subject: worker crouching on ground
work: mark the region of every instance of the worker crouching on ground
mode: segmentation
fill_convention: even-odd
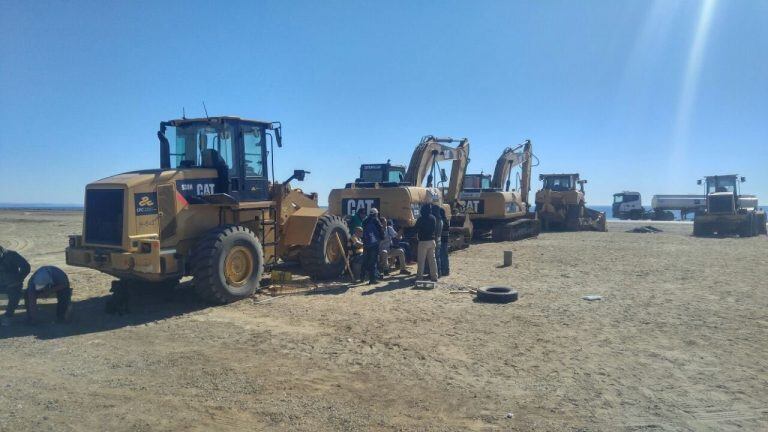
[[[384,237],[384,231],[380,221],[378,209],[371,208],[368,216],[363,223],[364,262],[363,269],[364,273],[368,275],[369,279],[369,284],[375,284],[378,280],[382,279],[378,269],[378,263],[380,243]]]
[[[437,234],[436,229],[437,221],[431,211],[430,204],[424,204],[421,209],[419,217],[416,223],[416,227],[418,243],[417,259],[417,280],[423,277],[425,269],[425,263],[428,267],[431,280],[436,282],[438,278],[438,273],[436,259],[435,255],[436,243],[435,239]]]
[[[68,278],[65,272],[58,268],[53,266],[45,266],[40,268],[31,276],[27,287],[25,299],[28,320],[34,324],[37,320],[37,299],[41,297],[46,297],[55,293],[57,300],[57,322],[66,322],[69,318],[71,311],[71,300],[72,290],[70,286]]]
[[[350,238],[350,268],[352,272],[352,277],[354,281],[362,281],[363,266],[364,260],[364,246],[362,238],[363,236],[363,228],[359,226],[354,229]]]
[[[0,320],[0,325],[7,325],[19,304],[23,291],[23,284],[24,280],[30,271],[30,265],[21,255],[16,252],[11,250],[7,250],[0,246],[0,292],[6,293],[8,297],[8,302],[4,316]]]
[[[399,264],[400,274],[405,275],[411,274],[406,267],[405,250],[396,247],[398,240],[398,235],[391,224],[384,216],[379,219],[384,227],[384,238],[380,243],[380,264],[385,274],[389,274],[390,260],[396,260]]]

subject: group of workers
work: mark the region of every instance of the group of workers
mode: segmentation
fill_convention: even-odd
[[[71,302],[72,290],[65,272],[55,266],[43,266],[36,270],[29,279],[26,292],[23,288],[24,281],[31,270],[30,264],[19,253],[0,247],[0,292],[7,295],[8,301],[4,315],[0,319],[0,325],[8,325],[23,296],[25,302],[27,318],[30,323],[34,323],[38,320],[37,299],[55,295],[57,299],[57,321],[62,322],[68,320],[71,313]]]
[[[390,267],[396,263],[401,274],[408,275],[407,263],[417,262],[417,280],[427,277],[434,282],[441,276],[447,276],[449,272],[448,246],[450,229],[445,210],[438,203],[422,204],[415,227],[418,245],[415,257],[409,245],[395,227],[393,222],[380,214],[377,208],[366,209],[361,208],[347,221],[351,233],[350,246],[350,265],[354,279],[362,282],[367,278],[370,284],[375,284],[390,272]]]

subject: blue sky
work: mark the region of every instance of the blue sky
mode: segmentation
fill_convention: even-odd
[[[285,178],[297,167],[311,171],[302,188],[319,193],[323,204],[330,190],[355,178],[360,162],[407,162],[414,145],[426,134],[471,138],[471,171],[490,170],[503,147],[530,138],[541,163],[533,173],[576,171],[589,180],[586,198],[593,204],[609,203],[613,193],[626,189],[642,191],[646,206],[655,193],[697,193],[696,179],[707,174],[736,172],[747,177],[743,190],[768,199],[768,1],[647,1],[313,2],[142,2],[0,1],[0,171],[6,180],[0,191],[0,202],[80,203],[86,183],[115,173],[158,166],[157,128],[160,121],[180,117],[183,106],[188,116],[202,115],[202,99],[211,115],[234,115],[283,122],[285,146],[276,155],[277,178]]]

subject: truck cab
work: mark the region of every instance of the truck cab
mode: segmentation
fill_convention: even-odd
[[[642,218],[644,211],[641,201],[641,195],[639,192],[629,191],[624,191],[613,195],[612,213],[614,217],[624,220],[628,219],[637,220]]]

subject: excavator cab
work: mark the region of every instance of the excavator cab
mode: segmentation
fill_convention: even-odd
[[[389,162],[381,164],[362,164],[360,167],[360,176],[355,181],[355,185],[363,185],[368,184],[371,186],[376,183],[385,185],[397,186],[404,183],[406,168],[402,165],[394,165]]]
[[[491,189],[491,175],[480,173],[482,174],[467,174],[464,180],[463,191],[478,191],[487,190]]]

